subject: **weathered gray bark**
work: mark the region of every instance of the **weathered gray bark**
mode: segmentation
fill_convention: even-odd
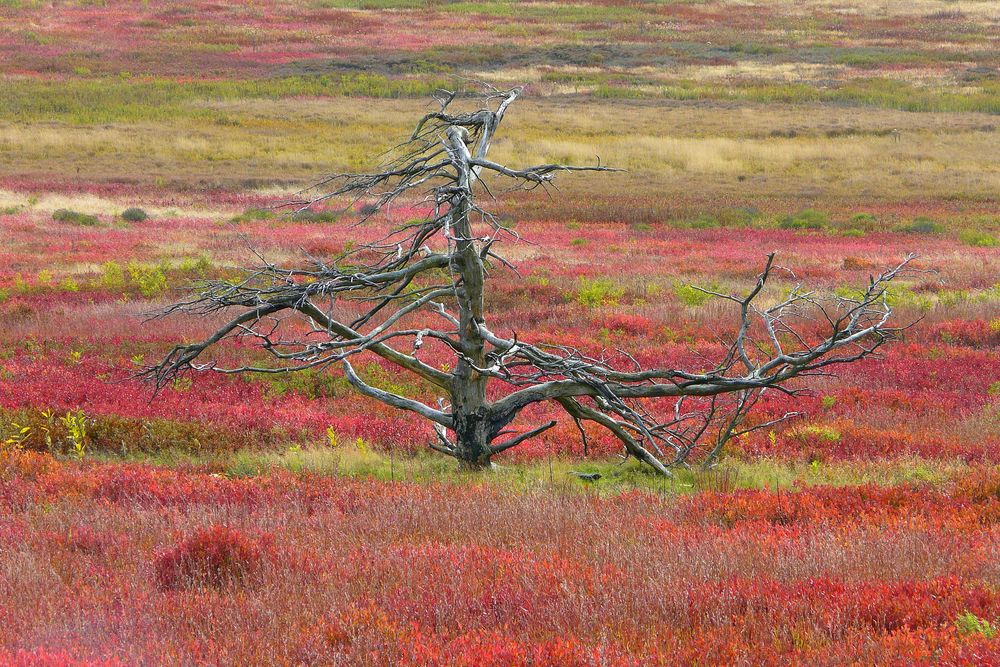
[[[453,269],[458,277],[456,281],[459,311],[459,344],[462,353],[458,359],[451,389],[453,428],[455,435],[454,455],[465,465],[473,467],[490,466],[491,420],[486,398],[486,378],[474,369],[484,366],[485,342],[479,332],[479,326],[483,321],[485,270],[474,240],[474,232],[469,218],[470,210],[471,180],[474,176],[470,153],[465,144],[468,134],[463,128],[453,126],[447,130],[447,142],[459,175],[458,182],[459,191],[451,202],[451,220],[457,247]],[[483,135],[481,152],[488,149],[488,135]]]

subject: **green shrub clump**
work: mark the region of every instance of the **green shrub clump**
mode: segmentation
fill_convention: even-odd
[[[321,223],[336,222],[339,216],[337,212],[332,210],[313,211],[309,210],[296,211],[291,218],[296,221]]]
[[[101,287],[111,290],[121,290],[125,288],[126,284],[126,277],[124,268],[115,261],[108,261],[101,266],[101,274],[97,280],[97,284]]]
[[[122,212],[121,217],[124,220],[130,222],[142,222],[148,219],[148,214],[142,208],[134,207],[129,207]]]
[[[903,227],[901,231],[905,233],[922,234],[935,234],[943,232],[943,227],[930,218],[921,216],[915,218],[910,224]]]
[[[787,216],[779,221],[779,227],[783,229],[820,229],[829,224],[830,220],[827,214],[813,209],[806,209],[793,216]]]
[[[168,288],[165,266],[160,265],[152,266],[139,264],[135,262],[129,262],[127,267],[132,283],[136,285],[144,298],[154,298],[163,294]]]
[[[100,224],[98,217],[94,215],[81,213],[70,209],[58,209],[52,213],[52,219],[59,222],[63,222],[83,226],[95,226]]]
[[[616,305],[625,294],[625,290],[617,286],[608,279],[599,278],[593,280],[581,279],[579,289],[576,296],[576,301],[582,305],[592,308],[599,307],[603,305]]]
[[[713,296],[702,291],[691,285],[685,284],[677,284],[674,288],[674,292],[678,299],[685,305],[691,307],[697,307],[703,305]]]
[[[253,207],[247,209],[242,213],[230,219],[231,223],[240,223],[258,221],[270,220],[277,217],[275,212],[265,209]]]

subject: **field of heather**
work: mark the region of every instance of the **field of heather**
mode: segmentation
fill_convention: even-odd
[[[1000,8],[990,0],[618,1],[556,2],[413,0],[42,2],[0,1],[0,665],[359,665],[522,666],[1000,664]],[[517,169],[537,164],[611,165],[625,171],[559,173],[551,189],[510,190],[501,179],[476,194],[504,228],[496,247],[510,266],[487,255],[486,321],[495,335],[618,367],[710,373],[740,330],[740,305],[709,294],[748,294],[774,251],[778,267],[760,297],[769,308],[799,284],[824,304],[858,300],[875,275],[915,256],[875,305],[892,310],[893,338],[874,353],[763,393],[708,467],[715,430],[664,474],[626,453],[620,435],[552,400],[530,404],[511,425],[513,435],[553,420],[555,425],[494,456],[492,469],[470,469],[438,451],[457,430],[438,436],[426,417],[357,393],[359,383],[425,406],[443,407],[434,376],[462,371],[454,349],[422,332],[414,344],[388,339],[430,371],[407,373],[368,344],[350,359],[357,383],[338,362],[279,372],[164,374],[159,390],[146,373],[176,345],[201,342],[234,316],[233,310],[153,317],[206,285],[239,286],[248,266],[343,262],[360,276],[358,248],[434,218],[425,200],[407,195],[368,218],[378,196],[330,198],[308,208],[284,206],[331,173],[376,170],[381,153],[409,137],[437,88],[476,90],[482,80],[503,89],[525,85],[494,138],[490,159]],[[199,362],[268,370],[284,339],[255,328],[221,340]],[[647,413],[614,412],[599,391],[582,402],[616,415],[647,448],[670,443],[642,430]],[[412,302],[438,281],[466,288],[453,260],[401,288]],[[823,317],[804,318],[772,339],[790,349],[822,338]],[[405,328],[427,333],[442,325],[441,314],[429,308],[406,314]],[[754,360],[776,354],[766,331],[751,328]],[[415,259],[459,247],[446,227]],[[358,318],[367,302],[337,299],[328,312]],[[681,414],[673,397],[657,396],[643,406],[658,414]],[[318,332],[315,317],[279,331],[308,340]],[[485,398],[498,403],[517,390],[493,377]],[[287,286],[324,285],[323,276],[289,276]],[[577,377],[546,370],[536,382]]]

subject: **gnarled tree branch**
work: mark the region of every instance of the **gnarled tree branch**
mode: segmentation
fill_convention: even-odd
[[[330,259],[314,259],[305,266],[282,268],[264,260],[238,281],[209,281],[191,298],[169,308],[165,313],[236,313],[201,342],[175,347],[160,363],[144,372],[159,387],[187,370],[287,372],[340,364],[349,383],[362,395],[430,420],[435,429],[432,448],[474,466],[488,466],[492,457],[552,428],[551,420],[496,443],[528,406],[547,402],[577,422],[592,421],[615,436],[628,454],[664,474],[698,456],[710,466],[730,439],[795,415],[754,424],[745,420],[766,391],[796,392],[788,383],[871,355],[897,335],[885,289],[906,269],[912,257],[874,278],[856,298],[825,299],[795,286],[769,306],[764,297],[777,268],[769,254],[752,288],[744,295],[702,290],[735,305],[739,326],[712,369],[698,372],[661,367],[643,368],[629,356],[612,352],[593,357],[575,349],[531,342],[517,335],[501,336],[486,324],[487,261],[514,268],[497,250],[501,241],[519,238],[495,216],[476,204],[479,193],[491,194],[490,179],[497,178],[522,189],[548,186],[559,172],[616,171],[599,163],[592,166],[546,164],[517,168],[494,162],[487,155],[507,110],[523,92],[521,87],[504,90],[488,86],[475,98],[444,90],[436,96],[440,108],[420,119],[409,138],[381,156],[383,162],[368,174],[332,174],[291,204],[301,209],[327,201],[365,202],[361,222],[399,202],[424,208],[426,216]],[[369,353],[418,377],[430,400],[417,400],[365,382],[355,372],[351,357]],[[211,349],[230,336],[255,342],[277,365],[252,364],[224,369],[214,361],[198,362]],[[435,366],[417,357],[426,342],[452,357],[447,365]],[[488,386],[504,386],[495,400],[487,399]],[[823,323],[820,331],[799,326],[808,321]],[[473,108],[463,111],[453,109],[472,100]]]

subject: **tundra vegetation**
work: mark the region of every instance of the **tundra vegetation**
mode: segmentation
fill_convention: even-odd
[[[22,665],[209,664],[617,665],[727,664],[992,664],[1000,662],[1000,544],[1000,253],[997,12],[993,2],[939,1],[560,3],[379,1],[222,3],[43,3],[0,2],[0,663]],[[620,435],[553,399],[527,404],[490,447],[536,432],[494,457],[490,473],[465,471],[430,446],[454,451],[461,441],[453,428],[357,391],[368,386],[454,417],[452,394],[430,380],[485,372],[487,406],[550,380],[522,357],[503,357],[515,339],[532,364],[557,357],[559,382],[572,378],[567,359],[607,374],[666,368],[711,375],[740,331],[740,305],[766,272],[766,288],[753,300],[764,313],[801,284],[801,316],[866,302],[866,288],[912,253],[915,257],[875,304],[894,340],[866,357],[762,393],[706,470],[717,428],[680,464],[671,445],[646,436],[673,414],[676,396],[641,397],[638,423],[586,396],[572,399],[618,422],[671,476],[625,452]],[[453,348],[462,324],[461,267],[449,263],[421,274],[363,325],[363,336],[437,288],[450,288],[383,332],[411,331],[381,343],[421,362],[422,377],[366,347],[329,365],[272,373],[295,339],[339,355],[341,339],[289,309],[279,334],[265,318],[189,361],[251,372],[167,374],[156,397],[138,375],[180,345],[199,345],[240,312],[179,313],[143,325],[147,314],[207,296],[338,285],[378,261],[409,267],[470,242],[484,270],[482,363]],[[298,207],[279,209],[323,173],[363,173],[429,112],[460,118],[486,105],[467,96],[427,106],[435,90],[466,87],[485,79],[504,91],[526,82],[482,157],[513,172],[548,164],[625,169],[563,173],[531,191],[484,167],[470,237],[440,229],[412,256],[400,236],[419,234],[452,207],[400,197],[379,211],[379,194],[316,200],[358,181],[342,178],[305,192]],[[792,317],[776,343],[790,351],[828,339],[829,321]],[[337,302],[331,316],[348,326],[392,294],[389,286]],[[751,365],[768,363],[775,344],[757,319]],[[455,123],[432,117],[438,147]],[[483,126],[470,126],[469,151],[474,156]]]

